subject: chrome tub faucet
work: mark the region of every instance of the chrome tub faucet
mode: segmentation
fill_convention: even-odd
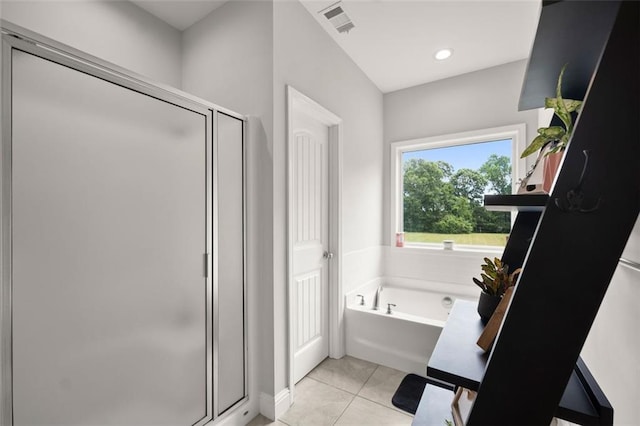
[[[383,288],[382,286],[378,286],[378,287],[375,294],[373,305],[373,310],[379,310],[380,298],[380,294],[383,290]]]

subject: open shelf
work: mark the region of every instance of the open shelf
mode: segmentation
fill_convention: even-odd
[[[427,376],[469,389],[477,391],[485,371],[488,354],[475,344],[484,328],[476,310],[477,302],[461,300],[456,300],[429,360],[427,368]]]
[[[484,195],[484,205],[487,210],[494,211],[513,211],[515,210],[524,212],[531,211],[538,212],[543,211],[549,198],[549,194],[528,194],[526,195]]]
[[[543,107],[545,97],[555,97],[558,75],[562,67],[567,64],[563,86],[563,97],[570,99],[584,99],[588,87],[599,60],[601,51],[606,44],[617,15],[619,3],[614,1],[550,1],[544,0],[541,15],[522,90],[518,110],[526,110]]]
[[[451,408],[451,404],[454,394],[452,391],[433,385],[427,383],[413,420],[412,425],[416,426],[435,425],[440,425],[444,426],[446,420],[453,422]]]
[[[484,327],[476,311],[477,303],[463,300],[457,300],[454,305],[444,328],[429,361],[427,368],[427,376],[472,390],[478,391],[484,375],[488,356],[484,351],[475,344]],[[559,405],[555,413],[556,417],[578,424],[612,424],[613,414],[613,409],[583,362],[580,358],[567,384]]]

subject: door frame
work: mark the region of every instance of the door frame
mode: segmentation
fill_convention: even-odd
[[[291,404],[294,399],[294,359],[295,347],[292,333],[294,324],[293,305],[291,294],[291,289],[293,277],[293,219],[294,215],[293,196],[293,147],[294,139],[293,134],[292,117],[295,111],[302,111],[310,115],[329,127],[328,155],[329,183],[329,214],[328,229],[329,233],[328,250],[334,254],[333,258],[329,264],[328,289],[328,320],[329,358],[339,358],[345,355],[344,340],[344,325],[342,319],[344,308],[344,299],[342,293],[342,284],[341,261],[342,256],[341,223],[342,185],[342,158],[343,128],[342,119],[312,99],[291,86],[287,84],[286,89],[287,107],[286,116],[287,138],[287,187],[286,191],[287,213],[287,301],[288,327],[287,333],[288,349],[288,380]]]

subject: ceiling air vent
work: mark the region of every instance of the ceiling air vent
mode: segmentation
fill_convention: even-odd
[[[341,6],[341,2],[338,2],[319,12],[323,14],[326,18],[336,29],[339,33],[343,33],[348,32],[355,27],[350,18],[346,14]]]

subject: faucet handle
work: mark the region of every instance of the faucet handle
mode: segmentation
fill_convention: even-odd
[[[386,314],[391,314],[393,313],[391,307],[396,307],[396,304],[388,303],[387,304],[388,306]]]
[[[361,299],[359,305],[365,305],[365,300],[363,295],[359,294],[355,297],[360,297]]]

